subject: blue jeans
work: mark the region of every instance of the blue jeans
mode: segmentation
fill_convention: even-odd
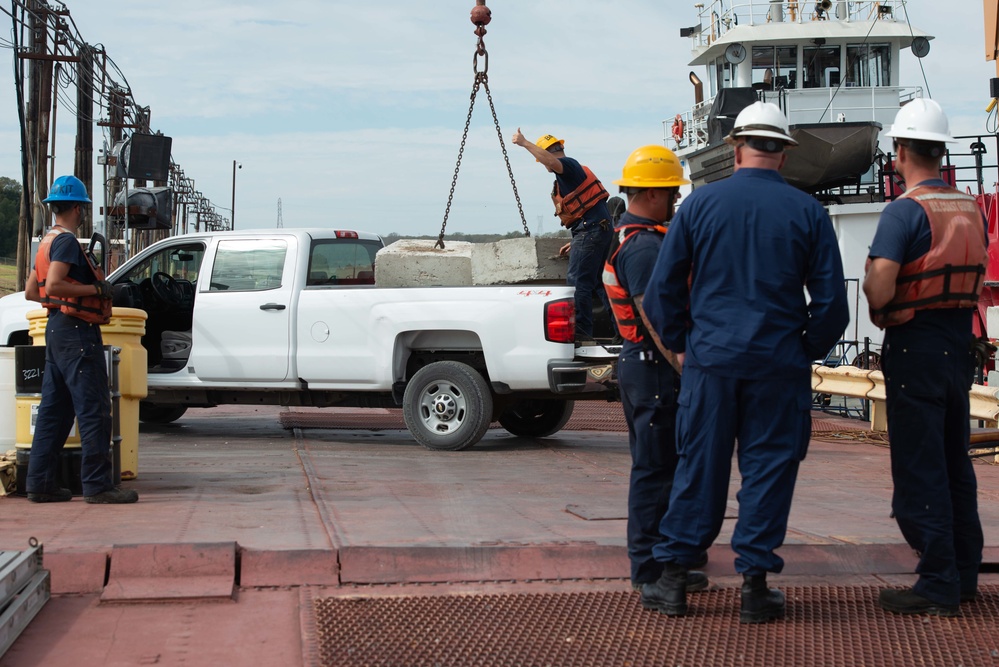
[[[905,541],[921,555],[916,570],[919,577],[914,587],[915,592],[939,604],[957,605],[962,594],[976,591],[983,548],[983,533],[978,511],[976,472],[967,451],[969,444],[969,392],[972,375],[972,362],[968,349],[935,340],[923,340],[892,328],[887,333],[884,351],[886,399],[893,485],[892,509]]]
[[[49,316],[46,331],[46,359],[41,398],[29,460],[26,487],[27,493],[52,493],[58,490],[59,456],[71,431],[75,417],[79,425],[81,442],[81,479],[84,496],[92,496],[113,488],[112,433],[111,403],[105,354],[99,325],[86,323],[78,318],[53,311]]]
[[[592,337],[593,329],[593,292],[597,291],[609,314],[610,309],[602,281],[603,266],[614,234],[609,222],[604,223],[606,228],[599,223],[583,221],[573,229],[569,256],[569,264],[567,272],[567,284],[574,287],[574,296],[577,337]]]

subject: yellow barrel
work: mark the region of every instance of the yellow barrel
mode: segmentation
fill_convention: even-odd
[[[37,420],[37,411],[40,403],[45,360],[44,347],[17,346],[13,349],[15,362],[14,366],[15,406],[15,447],[20,450],[30,450]],[[80,439],[77,425],[75,421],[65,446],[71,449],[80,447]]]
[[[101,327],[103,344],[121,348],[118,371],[120,399],[119,404],[119,416],[121,443],[120,447],[121,475],[123,480],[135,479],[138,474],[139,402],[147,396],[147,353],[140,340],[145,333],[146,312],[141,309],[113,307],[111,321]],[[28,313],[29,333],[35,345],[44,345],[47,320],[47,309],[36,309]]]

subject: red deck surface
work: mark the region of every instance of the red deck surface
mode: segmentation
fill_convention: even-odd
[[[277,407],[196,409],[171,426],[142,426],[138,479],[125,484],[141,493],[138,505],[90,506],[78,498],[63,504],[30,504],[24,498],[0,497],[0,550],[20,550],[35,536],[43,545],[55,595],[0,662],[3,667],[31,665],[240,664],[318,664],[312,598],[360,594],[416,595],[477,592],[628,591],[625,524],[629,459],[626,432],[565,431],[550,439],[524,440],[495,429],[468,452],[443,453],[424,450],[402,430],[284,430]],[[815,440],[801,469],[784,557],[787,570],[771,580],[777,585],[877,585],[910,583],[915,560],[889,516],[891,487],[887,449],[861,440]],[[999,563],[999,467],[980,461],[977,467],[988,562]],[[732,522],[727,520],[706,570],[718,584],[736,583],[728,541]],[[863,424],[817,414],[823,431],[856,429]],[[592,403],[586,410],[618,411],[620,405]],[[387,414],[366,411],[373,423]],[[730,500],[734,519],[736,478]],[[982,582],[999,582],[991,573]]]

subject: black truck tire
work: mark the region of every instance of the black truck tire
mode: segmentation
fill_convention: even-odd
[[[454,451],[466,449],[479,442],[488,429],[493,408],[492,394],[484,378],[470,366],[456,361],[439,361],[427,365],[414,374],[405,389],[403,401],[403,415],[407,427],[418,442],[428,449]]]
[[[533,438],[547,437],[558,432],[564,427],[571,417],[574,409],[574,401],[561,399],[540,399],[536,400],[525,400],[516,402],[501,413],[498,420],[501,426],[512,434],[520,437]]]
[[[182,405],[164,404],[158,404],[141,401],[139,405],[139,420],[146,423],[165,424],[174,422],[185,414],[187,407]]]

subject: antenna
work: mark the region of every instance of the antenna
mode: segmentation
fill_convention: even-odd
[[[276,226],[279,230],[283,228],[282,209],[282,201],[280,197],[277,201],[277,222]]]

